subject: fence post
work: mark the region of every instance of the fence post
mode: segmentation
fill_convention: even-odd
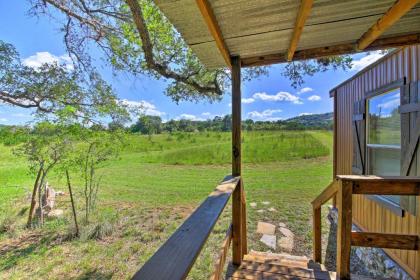
[[[317,207],[313,207],[313,258],[315,262],[321,263],[322,259],[322,249],[321,230],[321,207],[315,208]]]
[[[350,279],[350,265],[351,243],[352,215],[352,204],[353,182],[339,180],[339,187],[337,197],[338,210],[339,212],[338,216],[337,239],[337,275],[339,279]]]

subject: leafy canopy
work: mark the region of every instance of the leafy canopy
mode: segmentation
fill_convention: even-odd
[[[54,118],[55,120],[68,121],[72,121],[91,122],[107,116],[113,119],[124,119],[128,118],[127,112],[119,103],[117,97],[110,86],[94,71],[84,72],[69,69],[70,67],[56,63],[48,64],[44,64],[38,68],[33,68],[23,64],[14,46],[5,42],[0,40],[0,102],[24,108],[32,108],[38,118],[45,119]]]
[[[69,53],[77,66],[84,69],[90,69],[92,65],[92,60],[87,47],[94,45],[102,50],[107,63],[111,65],[115,70],[127,72],[135,75],[144,74],[159,78],[168,79],[169,83],[165,93],[176,102],[184,100],[193,101],[206,100],[210,102],[220,100],[223,94],[230,85],[230,75],[227,69],[208,70],[204,67],[169,21],[160,11],[152,0],[71,0],[67,1],[57,0],[34,0],[31,11],[35,15],[47,14],[57,19],[63,26],[64,39]],[[311,75],[331,68],[335,69],[339,68],[348,69],[351,65],[351,58],[347,56],[338,56],[330,58],[297,62],[286,65],[282,74],[292,80],[292,85],[296,87],[302,84],[305,75]],[[268,74],[268,67],[244,68],[242,78],[246,80]],[[56,11],[62,12],[57,17]]]

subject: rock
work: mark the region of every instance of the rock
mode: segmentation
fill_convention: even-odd
[[[54,209],[52,210],[46,215],[50,218],[59,218],[63,216],[64,212],[62,209]]]
[[[275,212],[278,211],[274,208],[272,207],[267,210],[271,212]]]
[[[289,238],[292,238],[293,240],[294,236],[293,232],[292,232],[288,229],[284,227],[281,227],[280,230],[281,233],[285,236]]]
[[[252,203],[251,201],[250,206],[254,208],[257,206],[257,203],[253,202]]]
[[[275,234],[275,225],[268,223],[262,222],[258,222],[257,229],[257,233],[273,235]]]
[[[66,194],[62,191],[56,191],[55,195],[56,193],[56,196],[63,196]]]
[[[270,248],[274,250],[276,249],[276,236],[274,235],[264,234],[260,240],[263,243]]]
[[[255,212],[261,213],[264,213],[266,211],[264,209],[260,209]]]
[[[291,253],[293,249],[294,243],[293,238],[285,237],[281,237],[279,241],[279,247],[280,247],[282,251],[284,251],[288,253]]]
[[[271,203],[267,201],[263,201],[262,204],[267,205],[269,205]]]
[[[279,225],[279,227],[286,227],[286,224],[282,222],[280,222]]]

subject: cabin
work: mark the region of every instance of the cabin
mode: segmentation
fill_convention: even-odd
[[[418,145],[420,133],[419,109],[420,51],[420,0],[257,0],[155,0],[156,4],[174,26],[203,64],[209,69],[230,68],[232,84],[232,168],[230,173],[176,231],[138,271],[132,279],[185,279],[227,203],[232,203],[232,222],[220,247],[220,255],[214,265],[212,279],[362,279],[353,276],[350,261],[352,247],[382,248],[415,279],[420,279],[420,207],[415,206],[420,202],[419,152]],[[241,176],[241,68],[304,60],[381,49],[397,49],[389,55],[332,90],[331,95],[334,99],[334,176],[331,183],[313,201],[313,259],[309,261],[300,257],[260,253],[251,253],[247,245],[246,182]],[[332,199],[338,212],[335,271],[329,271],[322,265],[321,206]],[[227,263],[227,253],[232,247],[232,258]],[[353,224],[361,230],[353,232]]]
[[[334,101],[335,121],[334,132],[334,174],[376,175],[381,176],[420,176],[420,155],[418,147],[420,127],[420,44],[402,48],[392,52],[364,69],[348,80],[339,85],[329,92]],[[416,225],[420,223],[420,218],[416,213],[417,204],[414,196],[394,195],[354,195],[353,200],[353,222],[361,231],[370,232],[419,235],[420,232]],[[416,261],[416,252],[411,250],[385,249],[386,253],[414,278],[419,267]],[[353,133],[349,138],[349,131]]]

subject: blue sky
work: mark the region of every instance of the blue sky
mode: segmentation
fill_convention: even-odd
[[[317,74],[313,77],[306,77],[304,86],[294,90],[289,80],[281,76],[282,65],[271,66],[268,77],[263,77],[243,84],[242,88],[243,102],[243,119],[250,118],[257,120],[269,120],[284,119],[302,114],[332,112],[332,101],[329,97],[329,90],[381,56],[378,52],[367,54],[359,54],[354,56],[354,69],[347,72],[341,71],[329,71]],[[59,31],[60,25],[46,17],[35,18],[28,15],[29,1],[16,1],[0,0],[0,39],[15,45],[25,63],[35,66],[40,63],[53,60],[65,62],[67,58],[62,38],[63,34]],[[106,67],[100,59],[100,54],[94,54],[99,57],[96,63],[102,75],[107,82],[112,85],[119,98],[134,104],[142,104],[148,114],[160,115],[164,120],[175,118],[205,119],[230,113],[230,95],[226,94],[222,101],[211,104],[204,102],[198,103],[182,102],[178,105],[174,103],[164,95],[166,84],[165,80],[155,80],[145,76],[135,77],[125,74],[113,75],[110,67]],[[0,105],[0,124],[24,124],[32,120],[29,110],[4,105]]]

